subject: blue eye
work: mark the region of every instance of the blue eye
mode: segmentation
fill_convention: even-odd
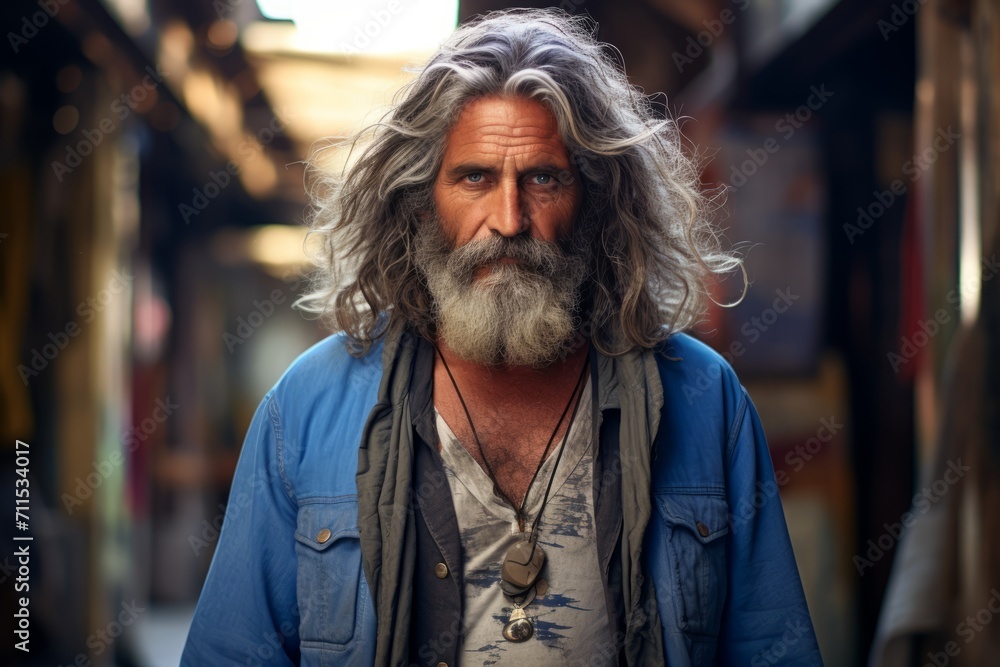
[[[471,182],[476,183],[481,182],[484,174],[478,173],[472,173],[467,175],[467,179]]]
[[[544,173],[540,173],[535,175],[536,183],[540,185],[547,185],[551,183],[553,179],[551,174]]]

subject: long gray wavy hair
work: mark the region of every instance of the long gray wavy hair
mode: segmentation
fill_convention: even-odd
[[[519,96],[542,102],[554,115],[564,142],[584,184],[581,218],[594,225],[592,267],[580,308],[581,328],[601,352],[611,355],[653,346],[672,332],[689,327],[703,314],[709,276],[740,268],[742,259],[722,248],[710,219],[712,200],[701,188],[697,166],[683,151],[676,122],[658,117],[647,97],[629,83],[606,46],[596,41],[592,22],[555,10],[511,10],[489,13],[458,28],[414,79],[401,91],[393,108],[382,120],[340,144],[360,153],[338,174],[319,174],[312,184],[311,232],[319,241],[312,287],[295,305],[322,318],[336,330],[343,330],[365,350],[384,333],[409,326],[430,340],[435,336],[434,304],[414,259],[414,235],[432,204],[431,192],[442,158],[447,132],[468,102],[485,96]]]

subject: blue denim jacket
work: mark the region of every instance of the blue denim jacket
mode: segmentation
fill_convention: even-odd
[[[350,356],[340,335],[325,339],[298,358],[261,402],[249,429],[233,483],[223,529],[196,611],[181,662],[182,666],[330,665],[372,665],[377,618],[361,561],[355,479],[361,431],[375,402],[382,371],[380,345],[362,359]],[[667,663],[672,666],[723,665],[822,665],[786,528],[767,446],[755,409],[730,368],[715,351],[683,334],[675,334],[658,350],[657,359],[664,390],[664,403],[652,466],[653,517],[644,538],[644,555],[655,592]]]

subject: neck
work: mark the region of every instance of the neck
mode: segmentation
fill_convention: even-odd
[[[439,339],[436,344],[464,394],[506,396],[513,390],[528,394],[550,395],[565,383],[574,385],[589,351],[589,340],[581,338],[579,344],[563,358],[544,367],[538,368],[527,366],[488,366],[468,361],[456,355],[443,340]],[[435,364],[440,366],[441,362],[438,358]]]

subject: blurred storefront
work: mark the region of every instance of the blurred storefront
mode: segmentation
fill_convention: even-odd
[[[317,7],[246,0],[45,0],[8,3],[1,9],[7,44],[0,62],[0,181],[7,210],[0,228],[3,328],[0,373],[5,488],[14,488],[16,439],[30,444],[32,649],[29,662],[7,642],[0,650],[2,664],[166,664],[182,639],[226,513],[240,510],[227,491],[247,425],[259,400],[293,358],[326,332],[290,307],[304,287],[305,159],[334,167],[343,156],[316,140],[346,135],[375,119],[418,64],[460,19],[508,4],[487,2],[364,2]],[[684,132],[703,154],[705,186],[726,192],[722,221],[728,242],[750,242],[747,267],[754,286],[740,306],[714,309],[696,333],[733,363],[762,414],[777,472],[780,492],[824,657],[831,666],[867,663],[900,543],[895,531],[924,485],[923,471],[959,455],[976,462],[972,484],[939,496],[933,508],[953,508],[946,563],[929,575],[948,580],[937,619],[888,623],[918,658],[937,651],[957,622],[997,582],[995,525],[998,479],[996,355],[987,343],[997,339],[997,177],[1000,14],[990,2],[819,0],[786,1],[564,0],[561,8],[597,19],[600,38],[619,47],[631,78],[674,115],[685,116]],[[1000,630],[990,625],[951,664],[983,664]],[[9,549],[0,565],[4,614],[17,607]],[[977,428],[952,438],[957,409]],[[734,301],[737,286],[723,282],[715,300]],[[10,546],[17,526],[3,521],[0,536]],[[893,587],[910,590],[897,565]]]

